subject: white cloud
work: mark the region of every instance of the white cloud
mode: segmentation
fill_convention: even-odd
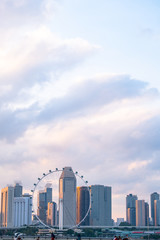
[[[59,8],[61,2],[63,1],[61,0],[44,0],[42,3],[41,7],[42,11],[43,14],[46,19],[52,19],[55,12],[56,10],[57,12],[58,6]]]
[[[150,163],[152,162],[147,160],[148,161],[141,161],[141,158],[139,161],[135,161],[129,164],[128,166],[128,170],[130,171],[138,169],[146,166]]]
[[[12,43],[9,41],[2,44],[2,50],[0,56],[0,71],[1,81],[4,81],[4,77],[8,77],[10,81],[15,81],[14,77],[20,75],[21,79],[18,78],[19,81],[23,81],[24,75],[27,71],[40,71],[44,70],[47,75],[47,71],[57,71],[65,69],[84,59],[88,55],[92,53],[97,47],[92,45],[86,41],[82,39],[61,39],[53,34],[46,26],[42,26],[34,31],[18,35],[16,39],[12,39]],[[33,82],[41,79],[28,79],[28,82]],[[12,32],[13,36],[16,34]],[[47,79],[43,79],[44,82]]]

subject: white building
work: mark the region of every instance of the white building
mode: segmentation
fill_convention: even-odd
[[[13,208],[14,192],[14,187],[10,186],[7,187],[2,189],[1,192],[1,221],[2,227],[13,227]]]
[[[59,224],[60,228],[64,226],[69,227],[76,225],[76,178],[71,167],[65,167],[60,177],[59,182],[59,197],[60,205],[59,220]]]
[[[14,227],[20,227],[24,225],[31,225],[32,223],[32,197],[28,194],[26,194],[21,197],[15,197],[14,200]]]

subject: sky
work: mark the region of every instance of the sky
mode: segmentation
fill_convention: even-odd
[[[42,174],[50,169],[61,168],[70,166],[84,176],[90,185],[95,184],[101,184],[112,187],[113,218],[125,217],[125,198],[128,193],[136,194],[139,198],[150,202],[150,194],[155,191],[159,192],[160,170],[160,67],[160,2],[156,0],[137,0],[131,1],[123,0],[0,0],[0,7],[0,160],[0,188],[21,180],[26,192],[33,188],[33,184]]]

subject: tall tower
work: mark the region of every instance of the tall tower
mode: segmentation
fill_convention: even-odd
[[[127,194],[126,201],[126,221],[132,225],[132,226],[136,226],[136,200],[138,199],[136,195],[129,194],[128,196]]]
[[[149,226],[149,205],[146,201],[145,204],[145,226]]]
[[[57,226],[57,206],[56,202],[50,202],[48,203],[47,216],[47,224],[53,226]]]
[[[76,178],[71,167],[66,167],[64,168],[59,180],[59,200],[60,204],[59,219],[59,227],[61,228],[66,227],[70,227],[76,225]]]
[[[112,206],[111,201],[112,203],[111,192],[111,187],[106,186],[102,185],[91,185],[90,189],[91,193],[91,201],[90,220],[90,225],[95,226],[111,226],[112,224],[111,220],[112,212]]]
[[[105,213],[106,213],[104,218],[104,222],[107,226],[111,226],[112,224],[112,188],[109,186],[104,186],[104,199],[105,203],[104,205],[105,209]]]
[[[37,205],[38,209],[37,210],[37,215],[40,219],[42,221],[45,223],[47,222],[47,215],[48,203],[51,202],[52,202],[52,188],[50,187],[46,187],[45,190],[41,190],[38,192]]]
[[[89,208],[90,200],[89,192],[88,187],[84,186],[80,187],[77,187],[77,210],[76,223],[79,224],[80,222],[85,216],[86,215]],[[82,226],[86,225],[84,226],[89,226],[89,212],[88,215],[85,219],[80,225]]]
[[[159,194],[156,192],[155,192],[150,195],[151,205],[151,216],[153,223],[154,227],[155,225],[155,219],[154,212],[155,214],[154,204],[154,200],[159,200]]]
[[[160,200],[154,200],[154,220],[155,226],[159,226],[160,224]]]
[[[22,195],[22,191],[23,187],[18,183],[17,182],[14,186],[14,197],[21,197]]]
[[[143,200],[136,200],[136,226],[145,226],[145,201]]]
[[[13,227],[13,209],[14,193],[14,187],[10,186],[7,187],[2,189],[1,192],[1,221],[2,227]]]

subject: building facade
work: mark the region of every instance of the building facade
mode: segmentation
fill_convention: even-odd
[[[14,224],[12,223],[14,222],[13,219],[13,214],[14,214],[13,210],[14,194],[14,187],[10,186],[7,187],[2,189],[1,192],[1,223],[2,227],[13,227]]]
[[[145,226],[145,201],[143,200],[136,200],[136,226]]]
[[[145,226],[149,226],[149,205],[146,201],[145,204]]]
[[[22,193],[23,189],[22,185],[21,185],[18,183],[17,182],[14,186],[14,197],[22,197]]]
[[[51,226],[57,226],[58,222],[57,224],[57,206],[56,202],[48,202],[47,217],[47,224]]]
[[[160,226],[160,200],[154,200],[154,222],[155,226]]]
[[[21,197],[15,197],[14,200],[14,227],[21,227],[25,225],[31,225],[32,223],[32,198],[29,194],[25,194]]]
[[[46,187],[45,190],[42,190],[38,192],[37,205],[37,215],[40,219],[42,222],[47,223],[47,215],[48,203],[51,202],[52,202],[52,188],[48,187]]]
[[[80,226],[89,226],[89,214],[88,209],[89,211],[90,201],[90,193],[88,187],[84,186],[80,187],[77,187],[77,199],[76,216],[76,223],[78,224],[82,221],[82,224],[81,222]],[[82,220],[85,216],[86,216],[86,217],[85,220],[83,221]],[[87,217],[86,215],[87,213],[88,211],[88,213]]]
[[[155,212],[154,205],[155,207],[154,203],[154,200],[159,200],[159,194],[156,192],[155,192],[150,195],[151,209],[151,216],[154,227],[155,225]]]
[[[76,178],[71,167],[65,167],[63,170],[59,180],[59,203],[60,207],[59,214],[59,223],[61,226],[62,228],[63,226],[70,227],[76,225],[76,184]]]
[[[137,196],[138,195],[134,195],[131,194],[127,195],[126,200],[126,221],[132,225],[132,226],[136,226],[136,200],[138,199]]]
[[[93,226],[111,226],[112,224],[112,198],[111,187],[106,186],[102,185],[92,185],[90,186],[91,196],[91,200],[90,219],[90,225]]]

